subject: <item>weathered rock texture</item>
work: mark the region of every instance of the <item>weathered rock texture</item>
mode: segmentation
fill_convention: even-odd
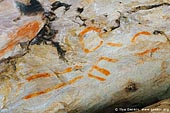
[[[141,109],[140,111],[134,112],[132,113],[169,113],[170,111],[170,99],[165,99],[167,100],[163,100],[159,102],[154,104]]]
[[[114,110],[119,107],[141,108],[145,106],[170,97],[170,40],[169,36],[170,22],[170,2],[167,0],[83,0],[61,0],[62,3],[68,4],[68,7],[60,7],[54,11],[57,17],[52,23],[52,29],[58,30],[58,33],[52,41],[60,43],[60,50],[47,41],[39,45],[33,44],[27,48],[29,41],[34,39],[45,23],[42,17],[42,13],[38,13],[33,15],[22,15],[17,8],[14,0],[4,0],[0,2],[0,79],[0,112],[5,113],[79,113],[105,112],[104,108]],[[39,0],[46,12],[52,9],[50,5],[56,0]],[[61,49],[65,51],[65,55],[60,53]]]

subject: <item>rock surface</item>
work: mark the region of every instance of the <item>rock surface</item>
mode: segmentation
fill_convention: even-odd
[[[21,113],[25,112],[34,113],[90,113],[95,112],[104,113],[106,109],[114,110],[119,107],[141,108],[145,106],[170,97],[170,31],[170,2],[167,0],[115,0],[62,0],[60,1],[70,7],[60,7],[53,12],[57,15],[57,19],[51,23],[53,29],[58,30],[58,33],[52,41],[59,42],[61,49],[66,50],[65,54],[61,59],[58,49],[50,43],[48,41],[38,45],[31,45],[27,49],[28,42],[34,39],[37,34],[45,24],[42,14],[30,15],[22,15],[16,5],[14,0],[5,0],[0,2],[0,59],[0,112],[5,113]],[[52,9],[50,5],[56,0],[39,0],[46,12]]]
[[[134,112],[132,113],[169,113],[170,111],[170,99],[165,99],[167,100],[163,100],[159,102],[152,105],[150,105],[146,107],[141,109],[140,111]]]

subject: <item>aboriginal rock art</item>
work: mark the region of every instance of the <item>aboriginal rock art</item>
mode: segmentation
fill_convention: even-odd
[[[142,2],[137,0],[121,1],[117,0],[113,1],[106,0],[64,0],[60,1],[52,0],[1,0],[0,3],[0,67],[0,112],[5,113],[21,113],[25,112],[36,113],[42,113],[46,112],[57,113],[83,113],[92,112],[107,113],[106,108],[115,110],[116,107],[136,107],[141,108],[160,100],[169,98],[170,93],[169,89],[170,85],[170,61],[169,14],[170,6],[168,2],[150,0],[146,0]]]

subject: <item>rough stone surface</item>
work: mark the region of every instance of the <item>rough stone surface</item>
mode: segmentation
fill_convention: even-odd
[[[150,105],[146,107],[141,109],[140,111],[134,112],[132,113],[169,113],[170,111],[170,99],[165,99],[167,100],[163,100],[152,105]]]
[[[0,113],[49,113],[87,113],[95,112],[104,113],[107,109],[112,111],[119,107],[131,107],[140,108],[166,98],[170,98],[170,30],[170,4],[169,0],[85,0],[61,0],[61,2],[71,5],[70,9],[66,11],[63,6],[54,11],[57,17],[52,23],[52,28],[59,31],[53,40],[60,43],[61,48],[66,51],[64,58],[61,58],[56,48],[50,44],[30,45],[28,51],[24,46],[29,41],[34,38],[44,25],[41,13],[36,15],[21,15],[15,4],[15,0],[1,0],[0,3],[0,87]],[[39,0],[46,12],[50,10],[50,5],[56,0]],[[28,4],[26,0],[24,4]]]

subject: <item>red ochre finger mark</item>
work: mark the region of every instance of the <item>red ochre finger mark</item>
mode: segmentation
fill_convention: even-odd
[[[55,74],[63,74],[71,72],[73,69],[72,67],[69,67],[60,72],[56,71]]]
[[[147,54],[155,52],[161,48],[154,48],[152,49],[146,50],[142,52],[134,54],[137,56],[143,56]]]
[[[92,74],[88,73],[88,77],[91,78],[96,79],[100,81],[105,81],[107,79],[97,76],[96,76]]]
[[[91,67],[94,69],[95,69],[100,72],[107,76],[111,74],[110,73],[109,71],[105,69],[95,65],[95,66]]]
[[[45,94],[55,89],[58,89],[63,87],[66,86],[66,83],[61,83],[59,84],[58,84],[55,86],[51,88],[48,88],[42,91],[36,92],[28,95],[23,98],[24,99],[28,99],[39,96],[40,95]]]
[[[103,43],[103,41],[100,41],[99,45],[92,49],[93,50],[86,49],[88,48],[83,48],[83,50],[85,53],[89,53],[94,51],[98,49]]]
[[[26,80],[31,81],[35,79],[48,77],[52,76],[48,73],[39,73],[41,74],[37,74],[27,77]]]
[[[26,78],[26,80],[31,81],[35,79],[48,77],[53,76],[48,73],[39,73],[41,74],[36,74]],[[55,72],[55,74],[63,74],[68,73],[72,71],[72,68],[70,67],[65,69],[63,70],[65,71],[59,72]]]
[[[108,42],[107,44],[108,46],[117,47],[121,47],[123,45],[120,43],[116,43]]]
[[[93,67],[89,70],[88,77],[96,79],[100,81],[105,81],[106,79],[102,77],[101,77],[91,74],[91,72],[95,69],[100,72],[106,76],[110,75],[110,71],[107,70],[98,66],[97,67],[98,62],[102,61],[103,60],[107,61],[108,62],[114,63],[119,61],[120,60],[110,58],[108,57],[100,57],[98,61],[95,63],[97,65],[91,66]]]
[[[92,31],[92,30],[100,33],[101,31],[101,29],[100,28],[92,27],[88,27],[86,28],[81,32],[80,32],[79,36],[81,37],[85,35],[87,32]]]
[[[35,37],[39,30],[40,26],[40,22],[36,21],[32,21],[34,22],[31,22],[25,25],[20,27],[21,28],[18,28],[16,33],[12,34],[13,33],[9,33],[8,35],[11,39],[5,46],[4,48],[0,50],[0,56],[4,55],[4,54],[14,48],[14,46],[18,44],[20,40],[23,40],[21,39],[26,38],[31,39]]]
[[[35,79],[48,77],[53,76],[48,73],[39,73],[41,74],[37,74],[27,77],[26,79],[27,81],[31,81]],[[76,66],[72,68],[73,67],[69,67],[67,68],[63,70],[65,71],[59,72],[55,72],[55,74],[63,74],[68,73],[72,71],[73,71],[73,69],[77,70],[75,69],[80,69],[83,67],[81,66],[76,65]]]
[[[135,34],[131,40],[131,42],[135,42],[138,37],[138,36],[143,35],[151,35],[151,33],[147,31],[143,31],[141,32],[137,32],[139,33]]]
[[[85,76],[79,76],[77,77],[76,77],[68,81],[69,84],[72,84],[83,78]]]
[[[101,30],[100,28],[92,27],[88,27],[83,30],[83,31],[79,33],[79,39],[80,43],[82,46],[83,50],[85,53],[89,53],[94,51],[98,49],[103,43],[103,41],[99,41],[101,42],[94,48],[90,50],[90,49],[85,48],[84,39],[83,41],[84,37],[83,37],[87,32],[92,31],[94,31],[99,33],[99,37],[101,37],[101,32],[100,34]]]
[[[77,65],[72,68],[75,70],[82,69],[84,67],[82,66]]]
[[[102,60],[106,60],[104,61],[115,63],[119,61],[118,59],[114,59],[107,57],[100,57],[98,61],[98,62]]]
[[[69,67],[60,72],[56,71],[55,74],[63,74],[71,72],[74,70],[81,69],[83,67],[81,66],[75,65],[77,66],[72,67],[74,68],[70,67]]]
[[[63,83],[58,84],[50,88],[45,89],[45,90],[33,93],[28,95],[23,98],[24,99],[28,99],[39,96],[40,95],[45,94],[53,90],[62,88],[67,85],[68,85],[69,82],[69,84],[73,84],[79,80],[83,78],[83,76],[79,76],[77,77],[76,77],[68,81],[68,83]]]

